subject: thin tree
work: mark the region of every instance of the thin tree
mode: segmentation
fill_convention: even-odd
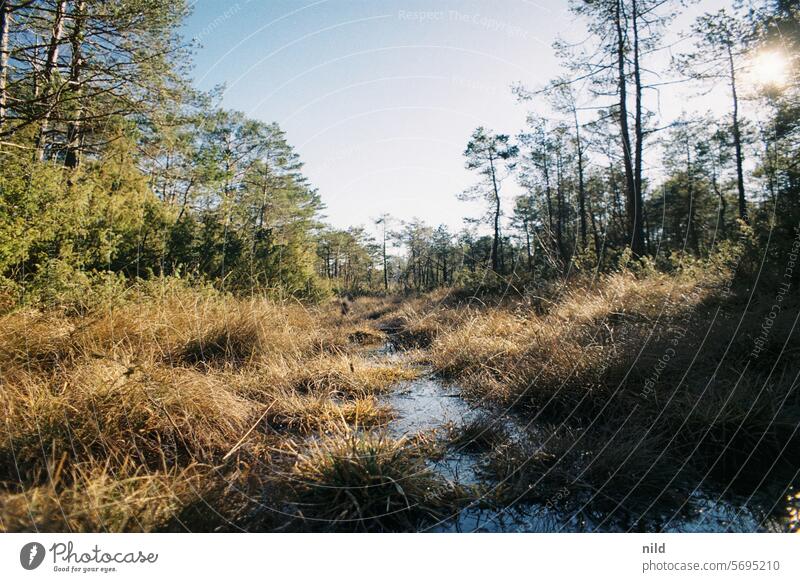
[[[388,259],[387,252],[387,224],[391,221],[391,217],[388,213],[384,213],[375,220],[375,224],[382,226],[382,255],[383,277],[384,290],[388,292],[389,286]]]
[[[512,161],[518,155],[518,146],[510,144],[510,136],[502,134],[497,135],[480,126],[473,133],[464,153],[467,169],[475,170],[483,177],[482,181],[462,194],[461,198],[467,200],[483,198],[489,203],[491,208],[489,213],[493,231],[491,255],[491,267],[496,272],[500,272],[500,223],[502,211],[500,189],[503,178],[513,169],[514,165]]]
[[[744,176],[744,158],[738,86],[739,80],[738,75],[751,34],[748,26],[723,9],[715,13],[708,13],[698,18],[692,29],[695,40],[695,51],[677,56],[674,60],[677,68],[692,79],[701,80],[725,80],[730,88],[733,145],[735,154],[735,162],[739,216],[744,221],[748,221],[748,217]]]
[[[548,244],[551,247],[557,245],[554,224],[553,193],[551,176],[552,156],[554,148],[554,140],[545,120],[530,116],[528,122],[532,128],[531,132],[519,134],[518,140],[524,147],[520,162],[519,182],[532,196],[538,188],[544,194],[546,217],[545,231]],[[546,252],[550,252],[552,248],[548,248]]]
[[[57,0],[53,16],[50,39],[48,45],[43,74],[44,93],[43,102],[43,112],[41,116],[41,122],[36,143],[36,158],[41,161],[44,157],[45,144],[51,116],[55,106],[55,98],[58,93],[54,84],[54,73],[58,64],[59,52],[63,36],[65,13],[67,4],[66,0]]]
[[[5,121],[7,105],[7,87],[9,56],[9,41],[11,21],[11,10],[10,1],[6,0],[0,0],[0,132],[2,132],[3,126]]]
[[[71,56],[69,69],[68,84],[73,93],[75,106],[75,112],[72,119],[68,121],[66,133],[66,150],[64,162],[65,166],[72,168],[77,167],[80,161],[82,136],[81,125],[84,111],[81,102],[82,91],[81,76],[85,61],[83,54],[84,37],[85,33],[84,29],[86,17],[86,2],[82,0],[76,0],[72,17],[73,24],[69,36],[69,40],[71,48]]]

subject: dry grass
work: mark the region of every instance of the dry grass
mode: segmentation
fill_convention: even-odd
[[[796,430],[800,404],[794,356],[800,349],[792,324],[799,309],[796,300],[783,302],[780,317],[771,322],[771,332],[761,357],[754,359],[749,356],[775,297],[757,297],[746,312],[737,298],[721,296],[717,278],[650,276],[641,279],[628,274],[613,274],[592,285],[575,283],[541,310],[524,301],[493,308],[459,310],[462,322],[437,334],[430,348],[430,358],[437,372],[455,380],[469,398],[513,408],[539,426],[548,422],[564,426],[547,447],[521,450],[506,445],[496,446],[495,473],[506,480],[508,498],[545,498],[560,486],[587,492],[608,503],[625,497],[625,504],[669,494],[664,488],[707,476],[726,485],[734,479],[756,487],[774,460],[791,474],[799,465]],[[617,434],[621,421],[631,414],[631,421]]]
[[[229,504],[219,494],[220,488],[234,488],[240,497],[260,496],[276,450],[296,439],[337,433],[355,427],[385,426],[393,412],[378,401],[375,395],[414,373],[392,365],[378,365],[361,353],[364,345],[384,341],[382,332],[358,319],[341,317],[334,304],[308,308],[296,303],[279,303],[257,298],[239,299],[168,283],[128,293],[124,300],[74,316],[57,311],[18,310],[0,317],[0,324],[6,332],[0,339],[0,418],[4,434],[0,442],[0,529],[7,531],[38,529],[54,531],[146,531],[207,526],[186,520],[187,510],[211,498],[221,522],[235,523],[251,510],[247,503]],[[276,497],[288,494],[275,488]]]
[[[685,310],[696,308],[705,296],[701,290],[694,293],[690,283],[676,281],[672,284],[661,276],[639,281],[630,275],[618,274],[607,278],[594,288],[579,286],[570,290],[544,314],[523,306],[513,309],[486,309],[472,313],[455,329],[438,337],[431,347],[431,358],[437,370],[446,375],[463,379],[474,392],[505,404],[533,403],[538,407],[557,398],[572,411],[590,390],[595,394],[612,391],[638,368],[644,372],[651,363],[649,355],[641,356],[638,352],[647,341],[652,345],[651,355],[658,354],[658,343],[669,335],[675,319]]]
[[[616,430],[620,427],[605,423],[586,428],[550,427],[542,429],[535,440],[497,445],[491,453],[488,468],[500,483],[498,494],[503,503],[522,501],[546,502],[555,491],[564,490],[570,492],[570,503],[585,503],[593,510],[601,510],[607,515],[612,511],[621,516],[633,511],[645,508],[659,498],[658,510],[663,511],[676,488],[687,485],[685,476],[676,474],[679,465],[673,452],[664,449],[665,435],[659,432],[650,432],[636,419],[628,419],[623,430]]]
[[[497,500],[548,499],[554,490],[569,489],[571,502],[588,496],[606,507],[637,507],[636,500],[657,498],[680,480],[708,474],[726,479],[760,475],[788,442],[781,466],[797,467],[795,434],[800,402],[794,371],[799,347],[791,325],[797,301],[787,299],[762,352],[738,379],[773,300],[756,300],[740,323],[742,307],[719,295],[719,282],[695,278],[614,274],[595,283],[577,282],[549,297],[523,298],[490,306],[475,302],[459,304],[444,291],[411,298],[359,298],[345,316],[335,303],[313,307],[254,298],[234,298],[167,282],[129,293],[119,301],[75,315],[22,309],[1,316],[0,359],[0,529],[7,531],[151,531],[248,527],[256,522],[263,529],[410,530],[448,510],[459,493],[427,470],[425,460],[435,455],[425,444],[380,436],[394,413],[379,398],[395,384],[417,374],[409,363],[430,361],[438,373],[457,380],[467,397],[511,407],[538,426],[537,441],[517,442],[480,419],[455,435],[452,445],[490,456],[488,468],[502,483]],[[376,360],[368,350],[388,341],[417,349],[402,360]],[[289,521],[279,511],[265,521],[255,506],[265,501],[297,515]],[[675,476],[675,468],[686,463],[689,469]]]
[[[381,404],[372,396],[341,401],[324,394],[299,394],[289,391],[275,393],[273,402],[268,407],[266,421],[274,428],[302,434],[309,434],[323,432],[334,432],[343,425],[349,425],[361,427],[370,427],[383,426],[391,420],[393,413],[391,409]]]
[[[208,489],[208,471],[195,465],[163,472],[150,472],[132,467],[129,462],[112,470],[109,463],[105,465],[89,463],[87,467],[76,466],[62,484],[62,475],[55,469],[51,483],[29,488],[23,492],[1,494],[0,524],[4,531],[87,532],[151,531],[175,518],[181,509],[198,498],[198,493]]]
[[[7,462],[11,453],[24,477],[42,456],[58,457],[66,453],[71,461],[111,459],[118,465],[131,460],[146,466],[157,467],[194,460],[205,460],[224,451],[247,427],[254,414],[253,404],[227,390],[217,379],[190,370],[130,365],[100,360],[88,360],[46,379],[34,377],[29,382],[6,386],[2,394],[4,424],[9,430],[3,452]]]
[[[311,522],[307,525],[313,529],[344,531],[415,531],[425,522],[442,516],[455,492],[452,486],[438,478],[427,468],[424,453],[426,448],[406,439],[394,440],[380,433],[366,434],[353,432],[329,437],[315,443],[309,451],[298,455],[292,473],[295,491],[295,502],[298,513]]]
[[[400,381],[413,379],[417,374],[413,371],[398,365],[379,364],[357,356],[343,356],[337,357],[325,356],[306,360],[304,367],[293,370],[290,374],[289,381],[292,388],[298,392],[336,394],[343,396],[362,397],[380,393]]]

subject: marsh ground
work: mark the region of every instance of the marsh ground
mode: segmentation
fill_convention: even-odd
[[[16,309],[3,316],[0,352],[4,437],[0,446],[0,527],[6,531],[628,531],[750,531],[789,528],[787,501],[798,470],[797,307],[787,301],[756,358],[750,355],[772,302],[752,298],[746,305],[723,282],[712,277],[616,274],[527,294],[489,300],[444,290],[422,295],[357,298],[345,311],[337,301],[315,306],[257,298],[237,298],[167,280],[138,284],[112,302],[79,309]]]

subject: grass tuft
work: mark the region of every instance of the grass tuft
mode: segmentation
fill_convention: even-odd
[[[428,468],[424,458],[413,442],[405,439],[395,440],[381,434],[350,433],[324,439],[314,444],[310,451],[299,455],[293,470],[295,504],[303,518],[311,520],[315,529],[366,531],[380,531],[417,530],[423,523],[439,518],[448,505],[446,499],[453,494],[451,486],[435,476]]]

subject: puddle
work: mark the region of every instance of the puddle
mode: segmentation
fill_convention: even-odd
[[[457,394],[457,389],[445,386],[441,380],[431,374],[427,374],[420,378],[402,383],[384,400],[397,412],[397,417],[388,427],[390,434],[396,437],[443,428],[449,424],[462,425],[475,418],[479,413]]]
[[[463,510],[456,516],[435,525],[426,531],[442,533],[473,533],[477,532],[496,533],[512,533],[533,532],[542,533],[557,532],[564,524],[565,516],[539,505],[530,504],[520,507],[501,509],[490,509],[474,507],[469,507]],[[575,522],[571,528],[567,530],[572,532],[585,531],[585,524],[580,523],[578,519],[574,518],[570,522]]]
[[[444,385],[443,381],[427,372],[425,376],[402,383],[383,401],[394,409],[397,416],[388,426],[388,433],[397,438],[418,433],[439,430],[445,431],[468,423],[481,413],[472,407],[456,393],[455,389]],[[430,467],[448,481],[464,485],[473,485],[480,482],[479,471],[482,458],[478,455],[448,448],[442,458],[430,462]]]
[[[634,524],[617,520],[605,520],[603,515],[579,514],[555,510],[542,504],[528,504],[502,509],[466,508],[457,515],[433,526],[425,531],[438,532],[484,532],[505,533],[520,532],[551,533],[616,532],[711,533],[728,532],[737,533],[781,531],[779,522],[774,519],[765,519],[760,516],[760,512],[728,502],[716,502],[709,497],[698,495],[692,501],[690,516],[670,520],[669,515],[662,516],[662,520],[649,520],[645,523]]]
[[[718,502],[712,494],[689,493],[685,509],[677,516],[666,510],[662,515],[653,510],[642,522],[635,524],[618,519],[607,519],[607,515],[585,512],[575,513],[575,507],[582,505],[576,500],[570,507],[572,511],[542,503],[524,503],[505,508],[486,508],[476,503],[425,530],[433,532],[613,532],[636,531],[659,532],[741,532],[774,531],[779,528],[776,520],[765,519],[759,510],[728,500]],[[482,416],[497,419],[509,439],[531,438],[531,433],[522,422],[513,417],[472,405],[461,397],[457,386],[446,383],[426,368],[419,378],[401,383],[381,400],[395,410],[396,416],[387,427],[389,434],[397,438],[429,431],[449,431],[466,425]],[[480,486],[490,491],[497,484],[480,471],[485,460],[484,453],[470,447],[449,447],[442,458],[430,461],[430,467],[444,479],[461,486]],[[400,361],[404,356],[389,343],[372,354],[377,358]]]
[[[732,499],[719,501],[711,495],[695,492],[689,497],[692,510],[694,514],[689,518],[678,518],[667,523],[664,531],[669,533],[686,532],[692,533],[709,532],[725,532],[742,533],[764,531],[780,531],[780,524],[774,519],[768,517],[756,508],[748,507],[743,500],[738,501]]]

